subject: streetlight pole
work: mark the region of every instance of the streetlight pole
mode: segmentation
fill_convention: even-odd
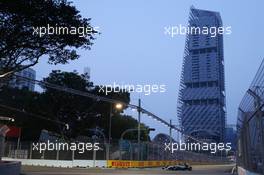
[[[108,134],[109,132],[108,138],[108,142],[110,146],[111,140],[111,135],[112,121],[112,104],[110,104],[110,108],[109,121],[109,131]]]
[[[111,104],[110,102],[110,111],[109,120],[109,124],[108,139],[107,154],[107,160],[111,159],[110,158],[110,152],[111,140],[112,122],[113,111],[113,107],[115,107],[115,109],[120,110],[124,109],[123,108],[123,104],[119,103],[118,103],[113,106],[112,102]]]
[[[126,133],[136,131],[139,129],[128,129],[126,130],[122,133],[120,138],[121,144],[122,146],[122,142],[124,137]],[[141,130],[148,131],[155,131],[155,128],[151,128],[147,129],[143,129]],[[119,149],[120,155],[120,160],[122,160],[122,157],[121,148]],[[131,147],[132,145],[129,141],[130,145]]]
[[[110,158],[110,152],[111,138],[111,134],[112,120],[112,105],[110,102],[110,109],[109,120],[109,124],[108,139],[108,145],[106,149],[107,155],[106,159],[109,160]]]
[[[170,118],[170,126],[169,130],[170,142],[170,147],[172,143],[172,120]]]
[[[172,147],[172,120],[170,118],[170,126],[169,130],[170,142],[170,147]],[[171,157],[171,156],[170,155],[170,157]]]
[[[122,151],[123,137],[124,137],[126,133],[134,131],[137,131],[137,129],[129,129],[125,130],[121,135],[120,142],[121,147],[119,149],[119,160],[122,160]],[[130,151],[132,151],[132,145],[129,141]],[[131,155],[131,152],[130,153]]]
[[[88,131],[92,131],[93,132],[98,133],[103,136],[104,143],[106,151],[105,156],[108,161],[109,146],[106,139],[105,134],[103,132],[96,128],[95,130],[91,129],[87,129]]]
[[[138,159],[139,161],[141,157],[141,153],[140,140],[140,129],[141,115],[141,99],[139,99],[138,102],[138,137],[137,135],[138,143]]]

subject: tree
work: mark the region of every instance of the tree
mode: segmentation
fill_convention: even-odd
[[[50,121],[51,117],[50,114],[43,112],[43,105],[41,105],[40,100],[41,94],[37,92],[32,92],[25,89],[10,88],[5,85],[0,92],[0,115],[6,117],[10,117],[15,119],[15,123],[11,122],[6,123],[6,124],[24,128],[23,129],[23,139],[35,140],[39,138],[40,133],[42,129],[52,130],[57,127],[58,124],[53,121]],[[36,115],[29,115],[34,114]]]
[[[114,117],[112,119],[112,126],[113,130],[112,131],[113,138],[118,139],[120,139],[121,134],[126,130],[129,129],[137,129],[138,125],[138,121],[130,116],[128,115],[114,115]],[[150,140],[148,128],[145,124],[141,123],[141,127],[142,131],[141,130],[140,136],[142,141],[148,141]],[[137,131],[133,131],[135,132],[127,132],[129,133],[125,134],[124,139],[132,140],[136,141],[137,139]]]
[[[41,130],[43,129],[60,134],[66,138],[74,138],[78,136],[90,134],[86,129],[101,128],[105,135],[108,136],[110,109],[114,105],[107,102],[95,100],[90,98],[54,89],[43,85],[43,92],[31,92],[26,89],[22,89],[22,90],[5,87],[0,92],[0,115],[11,117],[15,117],[15,125],[23,128],[23,138],[30,140],[34,140],[38,139]],[[129,103],[130,99],[130,94],[127,92],[112,92],[106,96],[105,94],[99,91],[99,86],[93,86],[93,83],[87,80],[86,75],[75,72],[66,72],[55,70],[50,73],[48,77],[44,78],[42,82],[58,85],[62,87],[66,87],[81,91],[85,93],[89,92],[93,94],[107,97]],[[137,120],[128,115],[121,115],[122,111],[114,110],[113,107],[112,126],[112,139],[119,139],[121,135],[126,129],[137,128],[138,124]],[[137,132],[135,132],[126,134],[126,139],[132,139],[136,140],[137,136]],[[142,140],[149,140],[148,132],[142,131],[141,134]],[[3,104],[7,105],[19,110],[18,111],[2,107]],[[70,124],[69,130],[66,130],[64,123]],[[144,130],[147,128],[144,124],[140,124]]]
[[[75,137],[79,135],[87,135],[87,128],[94,128],[98,127],[104,130],[105,135],[108,135],[109,123],[110,112],[110,108],[112,108],[113,115],[112,118],[112,135],[111,133],[113,139],[119,139],[121,135],[126,129],[137,128],[138,124],[137,120],[136,120],[130,116],[120,115],[121,111],[115,110],[113,104],[103,101],[99,101],[85,97],[57,90],[47,87],[43,86],[44,91],[42,96],[44,100],[43,104],[52,104],[52,106],[46,105],[47,108],[43,107],[44,111],[50,111],[53,115],[53,119],[57,119],[62,122],[69,123],[71,129],[65,134],[69,137]],[[111,92],[107,95],[99,90],[99,86],[94,86],[91,82],[87,81],[86,76],[82,74],[80,75],[76,72],[64,72],[57,70],[53,70],[47,78],[44,78],[44,82],[74,89],[79,90],[83,92],[88,92],[96,95],[103,96],[113,99],[122,101],[125,103],[130,103],[130,96],[129,92],[122,91],[120,92]],[[143,140],[149,140],[148,132],[143,131],[142,136]],[[128,138],[135,139],[137,134],[138,133],[132,133]],[[143,123],[141,128],[147,128]],[[123,110],[124,110],[128,107],[125,106]]]
[[[0,74],[3,77],[17,71],[20,71],[29,67],[33,66],[39,62],[39,59],[45,55],[48,59],[48,63],[53,64],[66,64],[68,61],[78,59],[79,56],[76,51],[77,48],[90,49],[94,37],[97,32],[90,24],[90,19],[83,18],[79,13],[79,12],[71,3],[66,0],[11,0],[13,1],[4,0],[0,2]],[[49,27],[47,26],[58,27],[63,27],[69,29],[73,28],[77,29],[82,28],[89,29],[89,32],[84,33],[84,37],[80,37],[79,33],[64,33],[46,34],[42,36],[35,34],[36,29],[40,27]]]
[[[67,132],[66,130],[63,131],[64,128],[58,128],[59,132],[63,132],[69,137],[73,137],[78,135],[82,130],[83,128],[77,127],[78,123],[86,123],[85,120],[89,120],[90,124],[85,127],[90,126],[92,120],[96,113],[92,111],[92,107],[94,102],[92,99],[77,95],[58,90],[43,85],[44,92],[42,94],[42,102],[44,111],[47,111],[52,114],[54,120],[61,121],[70,124],[70,128]],[[50,73],[48,77],[43,79],[43,82],[51,84],[60,85],[58,86],[70,88],[84,92],[88,92],[88,90],[93,84],[86,79],[86,75],[82,74],[80,75],[76,72],[63,72],[59,70],[55,70]],[[46,104],[52,104],[52,106],[44,105]]]

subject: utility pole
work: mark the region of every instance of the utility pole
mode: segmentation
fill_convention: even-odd
[[[140,131],[141,127],[140,129],[141,125],[140,127],[141,117],[141,99],[138,99],[138,137],[137,135],[138,139],[138,160],[142,159],[141,158],[141,152],[140,137]]]
[[[170,118],[170,124],[169,131],[170,143],[170,147],[172,147],[172,120]],[[170,154],[169,153],[169,155],[170,155]],[[171,159],[171,156],[170,157]]]
[[[172,120],[170,118],[170,125],[169,130],[170,142],[170,146],[172,143]]]
[[[121,139],[120,137],[121,143],[123,140],[125,139],[123,139],[126,133],[130,132],[134,131],[132,132],[138,131],[138,129],[132,128],[133,129],[128,129],[124,131],[121,135]],[[148,129],[142,129],[142,130],[150,132],[151,131],[155,131],[155,128],[150,128]],[[120,160],[122,160],[121,148],[122,148],[122,146],[119,150],[120,150]],[[129,142],[131,148],[132,148],[132,144]]]
[[[112,107],[113,107],[111,103],[110,104],[110,111],[109,120],[109,124],[108,139],[108,146],[106,147],[107,157],[106,159],[109,160],[110,158],[110,152],[111,138],[111,134],[112,120]]]

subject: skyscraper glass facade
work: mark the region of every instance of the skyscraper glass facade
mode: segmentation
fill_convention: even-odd
[[[225,97],[224,63],[223,46],[223,34],[217,33],[214,37],[210,34],[192,32],[186,35],[186,43],[185,47],[182,71],[178,103],[178,117],[182,128],[186,134],[191,135],[197,138],[212,141],[220,142],[224,141],[226,120]],[[191,7],[190,12],[188,28],[200,29],[207,28],[217,28],[222,27],[222,21],[219,13],[205,10],[196,9]]]

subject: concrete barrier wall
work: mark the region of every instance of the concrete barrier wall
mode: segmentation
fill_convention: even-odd
[[[74,160],[73,163],[73,167],[97,167],[106,168],[107,166],[107,161],[105,160],[94,160],[96,161],[90,160]]]
[[[94,161],[92,160],[72,160],[74,161],[66,160],[54,160],[36,159],[15,159],[4,157],[3,156],[2,160],[9,161],[17,161],[21,162],[22,165],[36,166],[40,166],[57,167],[63,167],[67,168],[78,167],[101,167],[103,168],[107,166],[107,161],[103,160],[98,160]]]
[[[22,165],[37,166],[59,167],[71,168],[74,167],[83,167],[87,168],[92,167],[107,168],[105,167],[112,168],[134,168],[138,167],[142,168],[151,167],[162,167],[170,165],[175,165],[179,163],[184,163],[181,161],[134,161],[114,160],[108,160],[110,161],[102,160],[94,160],[96,161],[90,160],[72,160],[74,161],[68,160],[55,160],[35,159],[15,159],[4,157],[3,156],[3,160],[10,161],[17,161],[21,162]],[[197,164],[205,164],[207,163],[196,162],[186,161],[192,165]]]
[[[247,170],[241,167],[238,167],[238,175],[262,175],[260,174],[254,173]]]
[[[0,163],[0,171],[1,175],[20,175],[21,165],[21,163],[19,162],[8,162],[4,161]]]

